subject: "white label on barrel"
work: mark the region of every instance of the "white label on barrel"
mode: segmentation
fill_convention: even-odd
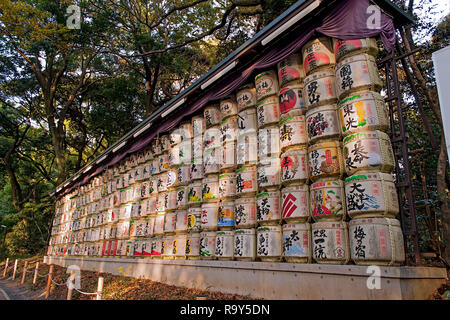
[[[257,121],[256,120],[256,110],[252,108],[253,109],[248,109],[243,111],[238,114],[237,119],[238,135],[243,135],[247,132],[256,132]]]
[[[254,88],[248,88],[241,90],[239,90],[237,94],[237,100],[238,108],[240,109],[244,108],[248,106],[252,106],[256,104],[256,92]]]
[[[237,119],[236,117],[232,117],[224,120],[220,123],[220,132],[221,136],[220,141],[223,145],[223,143],[235,141],[237,137]]]
[[[186,206],[188,202],[188,187],[184,186],[182,187],[178,187],[176,191],[176,205],[178,208],[181,207]]]
[[[192,119],[192,124],[193,136],[196,137],[200,135],[202,135],[205,130],[205,122],[204,118],[201,117],[197,117]]]
[[[214,256],[215,248],[215,241],[216,239],[215,232],[211,235],[208,233],[203,233],[201,234],[200,243],[200,255],[203,256],[208,257],[212,257]]]
[[[261,165],[258,167],[257,174],[257,179],[258,185],[261,189],[261,187],[265,187],[278,186],[280,183],[281,172],[280,171],[280,162],[278,158],[277,157],[275,161],[270,161],[270,165]]]
[[[359,87],[369,85],[371,84],[371,80],[369,72],[369,67],[368,62],[364,60],[365,61],[354,61],[344,65],[336,71],[336,76],[337,90],[339,97],[346,91],[350,90],[355,87]]]
[[[276,123],[279,121],[279,107],[277,103],[264,103],[266,104],[262,104],[257,107],[257,115],[258,127],[262,127],[267,124]]]
[[[187,221],[187,229],[190,230],[197,230],[197,231],[201,229],[201,214],[202,216],[201,208],[198,208],[198,210],[194,211],[189,210],[188,212]]]
[[[292,229],[294,230],[283,230],[283,255],[287,257],[309,257],[309,232],[306,230],[297,229],[299,230]]]
[[[260,158],[271,157],[278,157],[280,149],[280,135],[278,127],[269,127],[271,128],[266,128],[258,130],[258,155]]]
[[[344,214],[344,210],[342,202],[344,197],[343,192],[343,187],[339,185],[339,183],[335,181],[328,181],[324,182],[318,182],[313,184],[311,188],[311,209],[313,217],[319,217],[326,216],[324,217],[335,216],[341,216]]]
[[[208,227],[217,227],[218,208],[218,204],[213,204],[215,205],[210,205],[202,206],[202,214],[201,218],[202,226],[203,228]]]
[[[255,251],[256,253],[255,243],[256,241],[254,232],[250,232],[246,230],[235,230],[234,247],[234,257],[251,258],[255,258]]]
[[[253,224],[256,220],[256,202],[254,198],[252,199],[249,198],[249,201],[241,202],[237,202],[236,200],[235,207],[235,221],[236,227],[248,226],[249,225]]]
[[[237,112],[237,103],[230,99],[226,100],[225,100],[220,103],[220,110],[222,118],[232,115],[236,114]]]
[[[280,211],[280,192],[265,192],[257,195],[257,221],[276,221],[281,218]]]
[[[305,180],[308,179],[307,160],[306,152],[302,151],[295,151],[283,154],[281,161],[282,177],[281,176],[282,182],[301,180]]]
[[[219,197],[221,198],[232,197],[235,195],[236,189],[236,185],[235,174],[233,173],[226,173],[219,176]]]
[[[257,190],[256,172],[255,168],[241,168],[243,169],[238,169],[236,172],[236,194],[249,193],[256,192]]]
[[[203,181],[202,188],[202,201],[213,200],[218,199],[218,191],[219,187],[218,184],[218,180],[213,180],[215,181]]]
[[[315,178],[321,176],[326,176],[335,174],[339,174],[341,170],[340,163],[340,144],[336,144],[332,146],[325,146],[310,151],[308,156],[309,160],[310,178]]]
[[[330,75],[331,76],[319,78],[305,84],[305,92],[306,94],[305,99],[306,107],[309,108],[313,105],[318,105],[324,101],[332,100],[337,98],[336,91],[335,77]]]
[[[373,167],[381,166],[383,164],[382,160],[382,152],[380,144],[380,140],[377,136],[375,132],[368,132],[366,133],[357,133],[349,136],[344,139],[344,152],[346,171],[350,175],[357,171],[359,169],[369,169]]]
[[[257,159],[258,145],[256,132],[250,133],[244,136],[239,136],[237,143],[237,165],[243,165],[249,163],[256,163]]]
[[[281,244],[281,234],[280,230],[272,230],[267,227],[259,227],[257,234],[257,253],[258,257],[277,257],[281,256],[282,251]]]
[[[204,152],[204,156],[203,158],[204,162],[203,166],[203,170],[205,174],[216,173],[219,171],[219,163],[221,159],[221,148],[217,147],[217,148],[206,149]]]
[[[190,180],[190,165],[186,165],[178,167],[177,172],[177,174],[178,184],[181,185],[188,183]]]
[[[206,127],[211,127],[209,126],[217,125],[220,121],[220,113],[218,109],[216,108],[206,108],[204,111],[204,116]]]
[[[199,255],[200,241],[200,237],[188,236],[188,237],[186,241],[186,247],[185,251],[187,256],[197,256]]]
[[[293,190],[289,191],[285,189],[282,192],[282,217],[285,219],[301,217],[304,218],[308,217],[309,214],[308,209],[308,190],[301,191],[303,190]]]
[[[313,229],[313,257],[317,260],[321,261],[330,260],[339,260],[344,261],[348,258],[347,246],[344,229],[340,228],[327,229],[324,228],[320,229]],[[337,224],[335,225],[341,226],[341,224]]]
[[[195,180],[203,178],[203,166],[200,161],[199,163],[192,163],[190,169],[190,180]],[[201,161],[201,158],[200,159]]]
[[[340,102],[339,112],[342,132],[353,132],[357,130],[369,128],[372,126],[376,126],[385,125],[385,123],[381,123],[378,114],[376,103],[372,96],[365,94],[358,94]],[[387,118],[386,114],[383,118]]]
[[[230,233],[231,235],[220,233],[218,233],[216,237],[216,242],[215,255],[218,257],[232,257],[233,255],[233,237],[232,233]]]
[[[330,136],[338,135],[340,134],[338,122],[337,117],[337,112],[334,110],[325,110],[323,111],[311,113],[307,115],[307,126],[308,136],[310,140]]]
[[[195,185],[191,184],[188,188],[188,202],[191,203],[199,203],[201,202],[201,198],[202,190],[201,185]]]
[[[280,134],[280,138],[281,148],[285,148],[294,145],[302,145],[307,144],[308,140],[306,130],[306,124],[304,120],[305,118],[292,117],[288,117],[280,121],[280,128],[279,126]]]

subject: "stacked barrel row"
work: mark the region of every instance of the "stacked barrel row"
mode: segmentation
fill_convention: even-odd
[[[398,212],[397,196],[391,173],[393,166],[392,148],[386,132],[389,126],[384,102],[379,93],[381,86],[374,58],[378,50],[374,39],[343,41],[322,37],[308,42],[299,53],[293,54],[278,64],[277,69],[259,72],[252,82],[242,87],[234,94],[206,107],[199,113],[170,132],[155,139],[147,150],[127,158],[103,174],[100,179],[74,193],[75,206],[60,205],[70,214],[57,215],[51,244],[73,243],[73,254],[116,256],[147,256],[182,259],[224,259],[307,262],[313,260],[319,263],[346,263],[351,259],[358,264],[398,264],[404,260],[402,236],[396,216]],[[99,197],[99,185],[103,191]]]

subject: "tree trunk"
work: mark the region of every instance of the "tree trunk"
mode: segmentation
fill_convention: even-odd
[[[445,178],[448,172],[447,168],[448,162],[447,149],[444,136],[442,133],[440,154],[439,156],[437,166],[437,186],[438,196],[441,203],[440,207],[442,216],[442,232],[443,240],[445,245],[445,249],[443,253],[443,258],[450,264],[450,223],[449,200],[450,194],[449,194]]]

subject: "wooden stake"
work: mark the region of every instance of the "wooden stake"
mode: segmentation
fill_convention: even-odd
[[[24,264],[22,276],[21,283],[21,285],[23,285],[25,280],[27,270],[28,262],[29,261],[25,261]]]
[[[73,291],[73,288],[70,286],[68,286],[67,300],[71,300]],[[72,270],[70,275],[70,279],[72,286],[73,284],[75,272],[75,270]]]
[[[6,260],[5,269],[4,267],[3,277],[7,276],[6,275],[7,270],[9,262],[9,258],[7,258]]]
[[[39,262],[37,261],[36,263],[34,275],[33,280],[33,284],[36,284],[38,272],[39,266]]]
[[[17,269],[18,259],[15,260],[15,261],[13,273],[12,280],[15,280],[16,273]]]
[[[50,291],[51,279],[52,279],[53,265],[50,265],[49,273],[48,275],[48,279],[47,283],[46,290],[45,298],[48,299]]]
[[[99,277],[98,280],[98,284],[96,300],[102,300],[103,288],[104,279],[103,277]]]

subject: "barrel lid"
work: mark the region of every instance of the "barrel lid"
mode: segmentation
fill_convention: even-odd
[[[391,173],[373,172],[367,172],[361,171],[359,173],[346,178],[345,180],[345,184],[346,184],[353,181],[385,181],[394,183],[394,178]]]
[[[321,70],[311,73],[309,76],[305,77],[304,84],[305,82],[305,84],[316,80],[321,78],[328,77],[335,77],[335,73],[334,69],[324,69],[326,70]]]
[[[325,187],[337,187],[342,188],[344,185],[344,181],[342,180],[336,179],[338,180],[329,180],[316,182],[311,184],[310,188],[313,189],[319,189]]]
[[[276,225],[272,226],[270,225],[266,225],[268,226],[261,226],[257,228],[258,233],[259,232],[268,231],[281,231],[281,227],[280,225]]]
[[[255,77],[255,81],[257,81],[261,78],[265,76],[271,76],[276,77],[276,73],[275,71],[271,69],[272,70],[267,70],[263,72],[256,75]]]
[[[279,126],[281,126],[286,122],[296,122],[300,121],[301,122],[305,122],[306,120],[306,116],[304,115],[291,115],[293,116],[288,116],[283,119],[279,122]]]
[[[267,197],[279,197],[280,195],[280,191],[267,191],[263,192],[256,194],[256,198]]]
[[[390,138],[389,137],[386,133],[379,130],[375,130],[373,131],[365,131],[357,132],[347,136],[343,139],[344,144],[351,142],[355,140],[374,139],[386,140],[390,142]]]
[[[283,231],[286,230],[305,230],[309,231],[310,229],[310,224],[308,223],[295,223],[290,224],[284,224],[282,227]]]
[[[325,148],[340,148],[341,146],[341,141],[339,140],[332,140],[330,141],[325,141],[319,142],[308,147],[308,152],[310,152],[313,150],[315,150]]]
[[[216,235],[219,236],[219,235],[232,236],[234,235],[234,231],[232,230],[219,230],[221,231],[217,231]]]
[[[400,221],[396,219],[392,218],[355,218],[349,221],[349,227],[351,227],[354,225],[368,224],[389,225],[393,226],[400,227]]]
[[[235,235],[240,234],[254,235],[255,233],[255,229],[253,228],[249,228],[251,229],[236,229],[235,231]]]
[[[298,191],[302,191],[304,192],[309,190],[309,186],[304,184],[305,185],[301,185],[289,186],[289,185],[281,189],[281,193],[287,192]]]
[[[373,56],[366,53],[361,53],[363,54],[360,54],[348,57],[339,62],[336,66],[336,70],[340,69],[343,66],[347,64],[359,61],[370,61],[375,63],[375,59]]]
[[[237,175],[233,172],[229,172],[227,173],[223,173],[219,175],[219,179],[226,178],[235,178],[235,175]]]
[[[312,224],[312,230],[321,229],[328,229],[339,228],[344,229],[347,227],[346,222],[338,221],[321,221]]]
[[[256,106],[258,107],[262,105],[273,104],[278,104],[279,102],[278,96],[270,96],[263,99],[258,102],[257,102]]]

